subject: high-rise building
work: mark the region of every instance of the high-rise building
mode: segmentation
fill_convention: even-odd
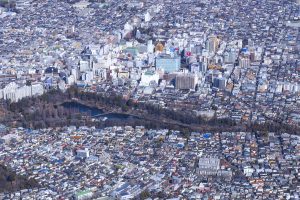
[[[239,66],[242,68],[249,68],[250,66],[250,60],[248,56],[243,57],[245,56],[239,58]]]
[[[155,65],[157,69],[161,69],[165,71],[163,72],[169,73],[174,72],[179,70],[181,65],[181,61],[179,56],[176,56],[172,57],[171,55],[165,54],[160,54],[156,59],[156,65]]]
[[[255,53],[254,49],[251,49],[250,52],[250,56],[249,54],[250,58],[250,61],[253,62],[255,61]]]
[[[246,38],[245,37],[242,41],[242,46],[245,47],[248,45],[248,39]]]
[[[236,53],[235,49],[231,49],[230,51],[224,53],[224,59],[225,63],[235,63],[237,57],[237,53]]]
[[[0,89],[0,97],[6,100],[9,100],[13,102],[17,102],[22,99],[26,97],[29,97],[43,94],[44,92],[44,88],[42,84],[24,85],[19,85],[14,82],[11,82],[2,89]]]
[[[200,72],[206,73],[207,71],[207,66],[208,68],[207,63],[204,62],[200,62]]]
[[[84,72],[89,70],[90,68],[90,62],[85,60],[81,60],[79,63],[80,72]]]
[[[200,63],[196,62],[198,63],[192,63],[190,66],[190,72],[193,73],[197,73],[201,72],[204,73],[207,71],[207,65],[205,63],[201,62]]]
[[[148,40],[147,45],[147,52],[149,53],[153,53],[154,49],[154,44],[153,46],[152,40]]]
[[[175,81],[175,85],[176,89],[186,89],[195,90],[195,88],[197,84],[197,76],[194,74],[180,74],[176,76]]]
[[[218,171],[220,168],[220,159],[216,158],[199,158],[198,164],[198,168],[197,170],[200,175],[216,175]]]
[[[72,68],[71,73],[74,77],[74,80],[77,81],[79,76],[78,74],[78,70],[76,68]]]
[[[224,90],[226,87],[227,80],[223,77],[217,77],[215,78],[214,78],[213,82],[213,86],[222,90]]]
[[[208,37],[206,44],[206,49],[207,49],[209,53],[216,53],[216,52],[218,49],[219,43],[219,39],[215,36],[212,36]]]

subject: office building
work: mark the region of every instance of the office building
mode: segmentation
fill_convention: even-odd
[[[239,60],[239,66],[242,68],[249,68],[250,66],[250,60],[248,56],[244,56],[246,57],[240,57]]]
[[[74,76],[74,80],[77,81],[79,76],[78,73],[78,69],[76,68],[72,68],[71,72],[71,76],[72,74]]]
[[[186,89],[195,90],[195,88],[197,84],[197,76],[194,74],[180,74],[176,76],[175,81],[175,88],[178,89]]]
[[[25,85],[18,85],[17,83],[13,82],[11,82],[2,89],[0,89],[0,97],[4,99],[5,100],[9,100],[12,102],[17,102],[22,99],[26,97],[36,96],[37,95],[41,95],[44,93],[44,89],[43,85],[38,83],[39,84]]]
[[[227,80],[223,77],[217,77],[215,78],[214,78],[213,82],[213,86],[222,90],[224,90],[226,88]]]
[[[160,54],[156,59],[156,69],[160,69],[164,70],[164,72],[168,73],[175,72],[179,70],[181,65],[180,57],[176,56],[172,57],[171,55],[165,54]]]
[[[215,36],[212,36],[208,37],[206,44],[206,49],[207,49],[209,53],[216,53],[216,52],[218,49],[219,43],[219,39]]]
[[[224,62],[227,63],[235,63],[235,62],[237,58],[237,54],[235,50],[236,49],[232,49],[229,51],[224,53]]]
[[[217,175],[218,171],[220,168],[220,159],[216,158],[199,158],[198,167],[198,169],[197,170],[200,175]]]
[[[85,60],[81,60],[79,63],[79,66],[80,72],[84,72],[89,70],[90,68],[90,62]]]
[[[147,45],[147,52],[149,53],[153,53],[154,51],[154,46],[152,42],[152,40],[148,40]]]

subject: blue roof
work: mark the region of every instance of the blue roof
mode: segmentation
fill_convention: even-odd
[[[180,143],[179,144],[178,142],[177,147],[183,148],[184,146],[184,144]]]
[[[211,133],[207,133],[203,134],[203,137],[207,139],[211,137]]]

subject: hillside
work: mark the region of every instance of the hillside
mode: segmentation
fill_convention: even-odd
[[[5,166],[0,164],[0,192],[9,192],[21,190],[23,189],[27,189],[31,188],[38,187],[38,183],[34,180],[32,179],[28,180],[26,177],[22,176],[16,175],[12,170]]]

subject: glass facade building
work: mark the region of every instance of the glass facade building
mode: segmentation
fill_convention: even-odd
[[[177,71],[180,69],[181,63],[180,57],[176,56],[172,57],[172,56],[165,54],[167,55],[160,55],[160,56],[156,58],[156,69],[162,69],[165,71],[163,72],[169,73]]]

